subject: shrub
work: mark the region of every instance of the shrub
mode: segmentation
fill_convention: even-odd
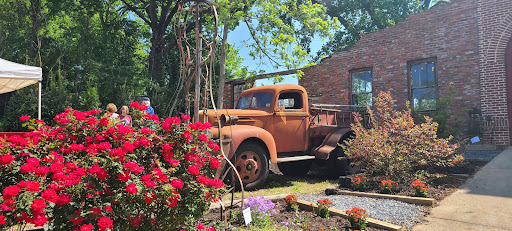
[[[298,211],[298,198],[294,195],[288,195],[287,197],[286,195],[285,201],[287,205],[286,207],[286,211]]]
[[[397,184],[395,181],[389,180],[382,180],[380,184],[380,192],[386,194],[392,194],[396,190]]]
[[[51,230],[172,230],[194,224],[194,219],[200,217],[223,189],[222,181],[212,178],[215,169],[219,167],[220,157],[216,153],[219,147],[206,137],[203,131],[212,125],[205,123],[182,123],[181,119],[176,117],[168,118],[161,123],[158,116],[142,113],[144,106],[135,103],[130,106],[137,107],[134,120],[151,119],[156,126],[154,130],[147,127],[128,127],[101,115],[100,110],[78,111],[70,108],[53,119],[58,125],[50,128],[42,121],[37,121],[26,116],[20,118],[29,127],[37,129],[23,136],[13,136],[0,143],[0,191],[2,195],[0,206],[3,211],[0,220],[5,220],[5,224],[0,224],[0,229],[10,226],[31,223],[37,226],[47,225]]]
[[[411,185],[415,191],[415,195],[413,196],[420,197],[428,197],[428,195],[426,191],[426,184],[424,181],[420,180],[416,180],[412,182]]]
[[[353,207],[352,210],[346,210],[346,212],[349,217],[348,219],[350,223],[350,228],[353,230],[362,230],[366,229],[367,222],[366,218],[368,215],[366,214],[366,210],[357,207]]]
[[[365,187],[366,189],[367,176],[355,175],[354,180],[354,189],[358,191],[364,191]]]
[[[354,122],[351,126],[355,134],[355,138],[345,142],[344,146],[346,155],[351,159],[353,163],[361,166],[369,176],[382,176],[400,182],[406,182],[410,179],[421,173],[426,173],[427,178],[432,173],[435,167],[441,167],[452,166],[461,162],[464,157],[455,154],[458,144],[450,144],[452,137],[446,139],[438,138],[436,134],[437,128],[437,124],[427,117],[425,123],[419,124],[414,124],[408,104],[406,110],[398,111],[393,109],[393,101],[389,92],[381,92],[374,99],[375,111],[367,107],[371,122],[372,128],[368,129],[364,128],[362,124],[362,120],[360,114],[354,113],[355,118]]]
[[[317,215],[323,218],[328,218],[330,217],[329,210],[330,205],[332,205],[332,202],[328,199],[327,198],[325,199],[317,200],[317,207],[318,205]]]

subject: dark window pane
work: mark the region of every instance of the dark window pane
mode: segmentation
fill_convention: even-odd
[[[420,87],[420,76],[419,65],[413,65],[411,69],[412,79],[412,86],[413,88],[417,88]]]
[[[413,92],[413,108],[421,111],[428,110],[435,110],[436,108],[436,103],[437,99],[436,94],[436,89],[434,88],[423,88],[419,89],[413,89],[412,94]]]
[[[421,64],[419,65],[420,79],[420,87],[426,87],[427,85],[428,80],[427,79],[427,75],[426,64]]]
[[[254,93],[253,96],[251,103],[251,108],[261,108],[270,107],[272,101],[273,95],[272,93]]]
[[[372,80],[371,71],[367,71],[365,75],[366,79],[365,77],[366,87],[366,92],[372,92]]]
[[[431,62],[427,64],[427,86],[431,87],[434,86],[435,86],[435,64],[432,62]]]

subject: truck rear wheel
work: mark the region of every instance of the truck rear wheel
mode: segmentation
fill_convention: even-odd
[[[255,189],[260,186],[265,182],[268,177],[269,173],[269,162],[266,153],[265,149],[258,144],[253,142],[245,142],[240,145],[237,150],[235,154],[236,158],[235,157],[234,164],[236,169],[240,175],[245,190],[251,190]],[[239,185],[238,180],[235,180],[236,184]]]
[[[336,178],[340,176],[343,176],[348,174],[352,169],[350,165],[350,162],[345,156],[343,148],[341,146],[337,146],[331,153],[329,157],[327,166],[328,168],[329,175]]]
[[[313,162],[312,160],[304,160],[302,161],[298,161],[288,162],[278,163],[279,170],[285,175],[294,176],[306,176],[309,171]]]

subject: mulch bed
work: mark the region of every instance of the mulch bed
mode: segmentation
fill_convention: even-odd
[[[281,212],[272,216],[272,218],[276,225],[276,227],[281,227],[286,228],[286,227],[290,230],[316,230],[314,231],[323,230],[327,231],[330,230],[349,230],[349,224],[348,220],[338,216],[332,216],[328,219],[319,217],[313,212],[309,211],[299,210],[298,212],[288,211],[285,210],[285,204],[284,200],[276,200],[280,204],[275,208]],[[218,209],[212,210],[206,214],[203,218],[206,218],[210,223],[206,223],[205,227],[207,226],[214,221],[219,220],[220,214],[219,210]],[[244,229],[245,225],[230,223],[235,228],[240,229],[240,228]],[[377,231],[383,229],[379,229],[371,227],[367,227],[366,231]]]
[[[447,176],[435,179],[427,184],[427,191],[429,198],[436,199],[438,202],[451,194],[456,191],[456,189],[466,182],[466,180],[470,178],[482,167],[490,161],[487,160],[465,160],[464,162],[457,166],[452,167],[438,170],[440,171],[438,172]],[[364,192],[376,193],[380,193],[380,189],[379,187],[380,181],[373,181],[369,180],[367,183],[367,187]],[[414,196],[414,192],[409,185],[399,185],[398,192],[395,192],[396,195],[410,196]]]

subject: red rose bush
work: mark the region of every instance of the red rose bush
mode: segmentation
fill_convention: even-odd
[[[220,165],[219,147],[204,135],[206,129],[210,128],[210,123],[188,123],[177,117],[168,118],[161,122],[157,116],[147,114],[143,105],[132,103],[134,120],[139,127],[134,128],[123,125],[118,121],[102,115],[99,110],[83,111],[68,109],[54,118],[57,125],[53,127],[46,125],[43,121],[31,119],[26,115],[19,118],[27,125],[35,130],[22,136],[12,136],[0,142],[0,229],[15,225],[32,224],[58,230],[172,230],[190,225],[207,209],[211,202],[217,200],[224,186],[221,180],[213,179],[214,172]],[[140,127],[148,121],[151,127]],[[184,114],[181,118],[189,120]]]

